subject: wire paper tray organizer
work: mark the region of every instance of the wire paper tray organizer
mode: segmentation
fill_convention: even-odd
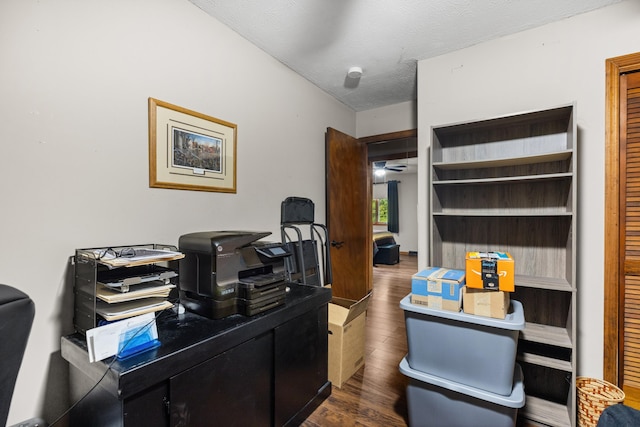
[[[76,249],[72,262],[74,269],[74,314],[73,319],[75,331],[84,334],[89,330],[107,322],[172,307],[171,301],[177,300],[179,261],[184,256],[175,246],[163,244],[138,244],[134,245]]]
[[[329,239],[328,231],[326,226],[315,222],[315,205],[310,199],[299,197],[288,197],[281,204],[281,234],[282,242],[293,256],[285,258],[285,268],[288,282],[319,286],[327,285],[332,283],[332,272]],[[305,233],[304,228],[309,228]]]

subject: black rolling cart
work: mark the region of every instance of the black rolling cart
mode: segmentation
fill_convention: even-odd
[[[292,255],[285,260],[287,278],[288,282],[319,286],[327,285],[332,283],[332,273],[328,231],[326,226],[315,222],[315,207],[313,201],[307,198],[295,197],[288,197],[281,204],[281,225],[282,243],[286,245]],[[309,227],[307,231],[303,231],[305,227]]]

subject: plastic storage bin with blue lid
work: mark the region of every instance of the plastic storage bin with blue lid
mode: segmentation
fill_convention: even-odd
[[[499,395],[411,369],[405,357],[400,364],[400,371],[410,379],[407,388],[407,398],[409,421],[411,427],[515,427],[518,409],[523,407],[525,403],[525,396],[522,372],[519,365],[515,365],[514,374],[511,380],[512,388],[508,395]]]
[[[524,312],[521,302],[512,300],[510,310],[504,320],[456,312],[433,309],[410,303],[410,294],[399,303],[405,314],[408,349],[407,362],[412,369],[501,395],[507,395],[511,393],[517,346],[519,332],[525,328]]]

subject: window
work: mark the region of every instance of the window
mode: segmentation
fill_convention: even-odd
[[[388,217],[388,199],[372,199],[372,223],[375,225],[386,225]]]

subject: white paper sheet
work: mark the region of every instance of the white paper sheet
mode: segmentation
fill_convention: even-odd
[[[152,340],[158,338],[157,328],[155,318],[155,313],[151,312],[88,330],[87,329],[86,335],[89,358],[91,363],[105,359],[118,353],[121,339],[137,329],[142,328],[148,328],[148,331],[145,329],[144,333],[150,334]]]

